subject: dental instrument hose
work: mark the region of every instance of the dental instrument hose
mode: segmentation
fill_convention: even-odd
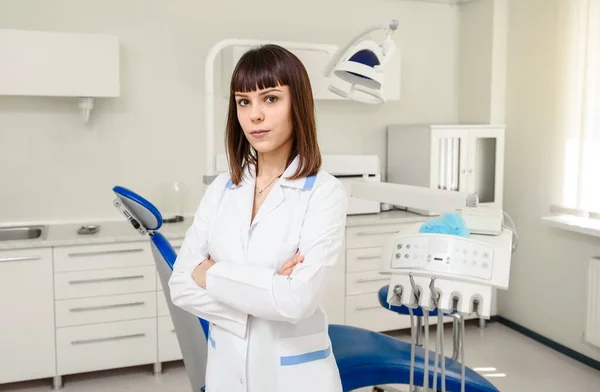
[[[429,379],[428,375],[429,369],[429,352],[428,348],[429,334],[429,312],[427,309],[423,309],[425,327],[424,338],[424,370],[423,391],[428,392],[429,390]]]
[[[444,343],[444,337],[443,312],[438,306],[438,322],[437,333],[440,350],[441,374],[441,384],[442,392],[446,392],[445,373],[445,366]]]
[[[466,377],[465,370],[464,344],[464,333],[465,335],[464,327],[465,329],[464,315],[461,314],[460,317],[460,338],[459,336],[460,341],[461,370],[461,392],[465,392],[465,381]]]
[[[434,362],[434,366],[433,387],[433,391],[436,392],[438,391],[437,387],[438,365],[438,352],[440,339],[439,341],[439,318],[440,310],[438,306],[439,303],[437,299],[434,299],[434,304],[438,312],[438,327],[436,331],[435,349]]]
[[[414,375],[415,353],[415,333],[414,316],[412,307],[408,306],[411,328],[411,356],[410,361],[409,388],[409,392],[414,392]]]

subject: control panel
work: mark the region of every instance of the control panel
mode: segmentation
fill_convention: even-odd
[[[421,233],[413,235],[404,235],[396,237],[393,244],[393,256],[389,262],[391,269],[403,269],[424,270],[487,280],[492,279],[492,270],[494,258],[494,248],[489,245],[457,236]]]

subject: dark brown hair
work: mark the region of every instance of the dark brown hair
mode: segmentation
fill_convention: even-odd
[[[257,158],[244,134],[237,117],[236,92],[248,92],[268,88],[273,88],[279,85],[289,87],[291,99],[292,125],[292,136],[293,140],[292,149],[286,165],[290,164],[296,156],[300,156],[297,171],[288,179],[296,179],[316,174],[320,168],[322,161],[317,139],[313,95],[308,75],[304,66],[294,54],[279,46],[270,44],[250,49],[241,57],[234,70],[230,86],[230,93],[228,115],[225,136],[232,181],[236,186],[241,182],[244,168],[251,163],[258,168]]]

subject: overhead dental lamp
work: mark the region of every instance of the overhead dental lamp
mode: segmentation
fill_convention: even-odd
[[[395,42],[390,38],[398,26],[398,21],[394,19],[386,23],[372,26],[364,30],[341,49],[334,45],[284,41],[272,41],[252,39],[225,39],[218,42],[209,50],[205,63],[205,98],[206,166],[203,178],[204,184],[208,185],[216,178],[214,144],[214,65],[216,57],[223,49],[233,46],[254,46],[268,44],[276,44],[287,49],[312,50],[324,52],[330,56],[330,60],[324,68],[324,75],[330,79],[329,90],[338,95],[351,100],[371,104],[384,103],[385,99],[383,94],[384,80],[383,70],[395,51]],[[382,29],[385,33],[384,42],[380,45],[371,40],[361,40],[365,35]],[[339,79],[350,84],[350,88],[346,91],[336,85],[332,79]]]
[[[395,42],[390,38],[398,26],[398,20],[392,20],[384,25],[376,25],[368,28],[357,36],[331,58],[324,71],[325,77],[331,77],[332,74],[350,84],[349,90],[345,91],[332,84],[327,87],[332,92],[348,99],[365,103],[376,104],[385,102],[383,91],[384,81],[383,71],[396,49]],[[385,35],[384,42],[380,45],[371,40],[362,40],[368,33],[384,29]]]

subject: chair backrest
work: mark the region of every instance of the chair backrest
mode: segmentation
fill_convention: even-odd
[[[176,306],[172,303],[168,284],[177,255],[170,243],[158,230],[162,224],[162,217],[158,209],[149,201],[127,188],[116,186],[113,191],[117,197],[113,204],[130,222],[135,229],[142,235],[149,234],[151,241],[151,247],[155,264],[163,290],[185,366],[193,391],[199,392],[204,390],[207,358],[207,342],[209,323]]]
[[[205,320],[201,319],[178,307],[173,304],[170,298],[170,292],[168,282],[172,272],[172,268],[176,258],[176,254],[169,242],[161,233],[154,232],[152,236],[152,250],[159,277],[162,284],[163,290],[172,320],[182,354],[188,377],[192,385],[193,391],[201,391],[205,384],[206,367],[207,359],[207,346],[208,324]]]

